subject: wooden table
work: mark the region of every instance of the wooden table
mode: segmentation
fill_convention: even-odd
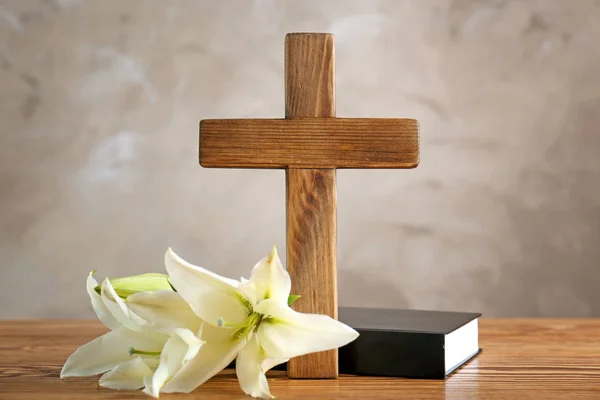
[[[269,374],[272,393],[280,399],[461,399],[600,399],[600,319],[481,319],[481,354],[444,381],[433,381],[347,376],[343,376],[336,380],[289,380],[283,373],[275,371]],[[138,391],[114,391],[97,387],[97,377],[59,380],[59,372],[66,357],[80,345],[106,331],[99,323],[88,321],[0,321],[0,399],[147,399],[151,398]],[[251,399],[241,393],[232,370],[227,370],[190,394],[177,395],[163,394],[160,399]]]

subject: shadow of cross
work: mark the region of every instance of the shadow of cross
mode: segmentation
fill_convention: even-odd
[[[292,277],[292,293],[302,295],[293,307],[300,312],[326,314],[337,319],[336,228],[336,168],[415,168],[419,162],[419,125],[415,119],[335,118],[334,35],[325,33],[290,33],[285,38],[285,119],[236,119],[204,120],[200,121],[200,163],[203,167],[222,168],[278,168],[286,170],[287,269]],[[338,373],[337,350],[297,357],[288,362],[288,376],[294,378],[336,378]]]

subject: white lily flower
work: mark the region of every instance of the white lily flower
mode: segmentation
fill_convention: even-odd
[[[203,336],[206,343],[199,351],[196,358],[187,362],[180,372],[163,387],[163,392],[190,392],[228,365],[237,355],[236,372],[242,390],[253,397],[272,398],[268,385],[265,372],[276,365],[285,362],[290,358],[314,352],[324,351],[342,346],[354,340],[358,335],[355,330],[342,323],[324,315],[298,313],[288,306],[291,284],[290,276],[281,264],[275,248],[253,268],[250,279],[241,283],[224,278],[201,267],[190,264],[168,249],[164,259],[171,282],[180,295],[187,301],[194,312],[203,320],[207,322]]]
[[[157,398],[162,388],[181,368],[185,363],[195,357],[204,342],[199,337],[203,321],[194,314],[187,303],[173,290],[160,290],[149,292],[138,292],[123,299],[119,297],[108,279],[104,280],[99,295],[95,289],[98,284],[91,273],[87,280],[87,291],[97,316],[111,331],[82,346],[71,355],[65,363],[61,372],[61,378],[73,376],[86,376],[104,373],[99,382],[100,386],[116,389],[138,389],[146,386],[146,392]]]

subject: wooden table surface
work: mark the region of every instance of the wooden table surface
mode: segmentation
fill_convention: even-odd
[[[483,352],[444,381],[435,381],[347,376],[334,380],[289,380],[283,372],[269,372],[271,392],[280,399],[358,399],[600,399],[600,319],[485,319],[481,319],[480,342]],[[97,377],[58,379],[63,361],[78,347],[106,330],[96,321],[0,321],[0,399],[150,399],[140,391],[115,391],[97,387]],[[227,370],[190,394],[163,394],[160,399],[251,399],[242,393],[236,381],[234,371]]]

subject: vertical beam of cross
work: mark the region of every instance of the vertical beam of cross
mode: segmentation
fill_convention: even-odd
[[[336,240],[336,169],[292,168],[286,169],[287,229],[287,268],[292,278],[292,291],[302,296],[295,307],[300,312],[325,314],[337,319],[337,282],[336,261],[337,257]],[[287,34],[285,44],[285,119],[308,117],[335,117],[335,91],[334,38],[332,34],[315,33],[311,34]],[[290,359],[288,366],[288,376],[295,378],[335,378],[338,373],[337,349]]]

